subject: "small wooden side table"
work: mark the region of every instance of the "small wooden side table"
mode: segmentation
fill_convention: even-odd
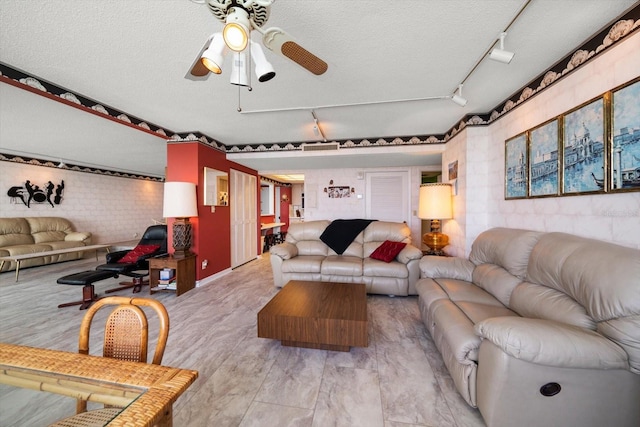
[[[159,292],[174,292],[178,296],[194,288],[195,287],[196,267],[196,255],[180,258],[175,258],[172,256],[157,258],[149,258],[149,283],[150,295]],[[170,268],[175,270],[176,284],[176,289],[159,288],[158,286],[160,271],[166,268]]]

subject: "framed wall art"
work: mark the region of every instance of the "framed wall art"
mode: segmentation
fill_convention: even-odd
[[[605,124],[604,97],[599,97],[565,114],[563,120],[562,168],[562,185],[561,191],[563,195],[605,192],[607,176],[606,171],[605,154],[606,128]]]
[[[612,91],[612,142],[610,162],[611,166],[609,183],[611,191],[640,191],[640,77],[622,87]]]
[[[528,181],[527,138],[526,132],[505,141],[505,199],[510,199],[523,198],[527,197]]]
[[[529,161],[530,165],[529,182],[529,197],[557,196],[559,192],[559,119],[554,119],[533,129],[529,133]]]

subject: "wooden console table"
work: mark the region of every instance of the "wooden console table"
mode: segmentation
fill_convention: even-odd
[[[196,267],[196,255],[180,258],[176,258],[172,256],[157,258],[149,258],[149,284],[150,294],[158,292],[174,292],[178,296],[194,288],[195,287]],[[160,271],[166,268],[175,269],[176,289],[168,289],[158,287]]]

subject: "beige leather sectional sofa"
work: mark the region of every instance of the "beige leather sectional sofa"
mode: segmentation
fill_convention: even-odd
[[[24,217],[22,218],[0,218],[0,256],[18,255],[85,246],[91,244],[91,233],[74,231],[72,224],[66,219],[58,217]],[[29,259],[21,262],[21,268],[48,264],[82,258],[83,254],[79,252],[68,253]],[[5,262],[2,271],[15,270],[15,262]]]
[[[416,294],[415,284],[419,278],[419,262],[422,256],[422,251],[411,244],[410,229],[405,223],[378,221],[372,222],[361,231],[343,253],[339,255],[319,238],[332,221],[318,220],[291,224],[288,229],[285,242],[270,248],[270,256],[275,285],[281,287],[291,280],[299,280],[356,283],[364,283],[368,293],[403,296]],[[394,260],[388,263],[368,257],[386,240],[407,243]]]
[[[459,392],[470,405],[478,407],[488,426],[638,426],[640,422],[640,251],[603,242],[561,233],[548,233],[498,228],[481,233],[473,244],[469,259],[426,256],[420,262],[421,278],[416,285],[422,319],[441,354]]]

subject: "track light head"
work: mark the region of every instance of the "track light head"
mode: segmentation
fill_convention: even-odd
[[[451,96],[451,100],[458,105],[462,107],[466,105],[468,101],[463,97],[462,96],[462,90],[463,84],[460,84],[458,88],[458,92],[457,94],[455,93]]]
[[[514,56],[515,53],[504,50],[504,40],[507,34],[506,32],[502,32],[499,36],[500,44],[500,48],[494,48],[491,52],[489,56],[490,59],[507,64],[510,63]]]

